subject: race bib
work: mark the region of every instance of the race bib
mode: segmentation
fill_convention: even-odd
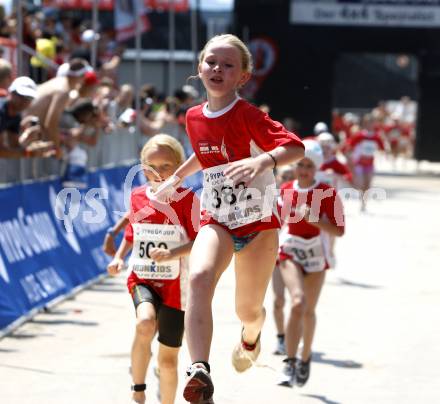
[[[324,271],[326,264],[324,249],[320,235],[310,239],[306,239],[293,235],[289,235],[290,237],[286,238],[281,246],[283,251],[287,254],[293,256],[293,261],[297,263],[308,273]]]
[[[179,276],[180,270],[180,258],[159,263],[151,259],[150,252],[151,248],[158,247],[156,248],[172,249],[181,245],[181,226],[164,224],[135,223],[133,225],[133,246],[131,255],[128,263],[129,267],[140,279],[163,280],[170,280],[175,279]]]
[[[377,146],[376,142],[370,140],[366,140],[362,142],[360,147],[361,149],[361,156],[369,157],[373,157],[376,151],[377,147]]]
[[[225,164],[203,170],[204,180],[201,201],[202,210],[211,216],[218,222],[224,225],[230,229],[234,229],[272,216],[273,208],[276,199],[276,191],[273,173],[267,171],[254,180],[247,186],[242,182],[235,184],[224,176],[224,171],[229,165]]]

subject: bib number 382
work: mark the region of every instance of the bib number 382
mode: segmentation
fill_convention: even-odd
[[[203,191],[201,200],[202,210],[230,229],[234,229],[260,220],[264,217],[271,216],[272,212],[272,206],[265,198],[265,194],[267,189],[272,183],[273,174],[264,174],[253,180],[249,187],[243,181],[235,184],[230,180],[225,177],[224,172],[229,165],[225,164],[208,168],[203,171],[204,175]]]

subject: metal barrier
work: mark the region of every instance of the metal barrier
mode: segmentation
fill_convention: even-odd
[[[88,168],[94,168],[115,165],[115,166],[125,162],[138,160],[140,149],[148,138],[139,133],[133,133],[128,129],[121,128],[109,134],[101,134],[96,146],[81,145],[87,151],[88,157]],[[61,176],[66,165],[63,160],[57,160],[53,158],[38,158],[26,159],[0,159],[0,185],[1,185],[45,178]]]

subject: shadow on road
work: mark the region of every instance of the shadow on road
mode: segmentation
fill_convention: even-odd
[[[383,287],[384,286],[374,285],[350,281],[346,279],[342,278],[338,278],[338,282],[334,282],[331,284],[336,285],[338,285],[356,287],[364,289],[382,289]]]
[[[40,369],[30,368],[19,366],[10,365],[0,364],[0,367],[12,369],[23,370],[33,372],[48,374],[54,374],[54,372]]]
[[[324,364],[332,365],[333,366],[343,368],[358,369],[363,367],[364,366],[360,363],[352,360],[344,360],[325,358],[326,354],[322,352],[313,352],[313,362]]]
[[[339,402],[328,399],[326,396],[311,394],[302,394],[303,397],[306,397],[315,398],[323,402],[323,403],[330,404],[342,404]]]
[[[97,322],[92,321],[72,320],[61,320],[63,319],[52,320],[34,319],[29,322],[32,323],[42,325],[64,325],[68,324],[72,325],[89,326],[97,326],[100,324]]]
[[[116,293],[122,293],[120,292],[128,293],[126,287],[122,286],[113,286],[107,287],[107,285],[102,284],[98,284],[100,285],[93,286],[87,289],[88,292],[97,292]]]

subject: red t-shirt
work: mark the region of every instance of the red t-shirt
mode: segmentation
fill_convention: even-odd
[[[284,222],[288,221],[288,234],[299,236],[307,240],[320,234],[320,229],[313,225],[303,219],[299,220],[295,218],[295,210],[299,207],[305,204],[321,218],[325,216],[334,225],[344,228],[345,222],[342,202],[338,196],[336,190],[332,187],[323,183],[315,183],[311,188],[305,189],[299,188],[297,180],[284,183],[281,187],[280,198],[278,198],[280,211]]]
[[[342,202],[338,196],[336,190],[326,184],[317,182],[311,187],[307,189],[299,189],[297,179],[286,183],[282,185],[279,201],[279,208],[284,222],[287,222],[287,233],[291,235],[300,237],[304,239],[311,239],[320,235],[322,230],[301,218],[296,211],[300,206],[307,205],[311,210],[311,214],[320,218],[324,217],[331,223],[339,227],[345,228],[345,221]],[[279,258],[282,261],[288,259],[292,259],[292,257],[284,251],[281,242]],[[327,262],[325,269],[329,267]],[[328,240],[324,242],[328,245]]]
[[[268,115],[246,101],[238,98],[222,110],[214,112],[208,110],[207,103],[196,106],[188,110],[186,117],[187,123],[187,131],[194,151],[204,170],[250,157],[254,157],[283,145],[292,145],[304,147],[300,139],[294,134],[288,131],[278,122],[272,120]],[[279,228],[280,222],[275,212],[269,220],[257,221],[232,229],[226,228],[232,235],[243,236],[258,231],[273,228]],[[201,226],[211,223],[219,224],[216,220],[206,215],[206,211],[202,211],[202,217]]]
[[[177,190],[181,199],[168,204],[159,204],[151,201],[148,195],[150,189],[148,185],[144,185],[133,190],[131,195],[130,216],[130,223],[126,226],[124,238],[129,242],[133,243],[133,223],[169,224],[182,226],[189,240],[194,240],[197,234],[199,218],[199,201],[196,195],[190,190],[183,188]],[[183,265],[179,275],[176,279],[168,280],[162,280],[140,279],[133,271],[129,276],[127,282],[128,289],[131,293],[134,286],[138,284],[147,284],[161,297],[163,304],[181,310],[184,308],[188,275]]]
[[[335,157],[323,163],[320,169],[320,171],[332,170],[335,173],[342,176],[344,180],[351,183],[352,181],[352,174],[349,169],[348,166],[342,163]]]
[[[372,166],[374,163],[374,153],[377,149],[384,150],[384,144],[380,136],[375,132],[371,133],[363,130],[359,132],[349,139],[349,149],[352,150],[352,160],[354,164],[364,166]]]

